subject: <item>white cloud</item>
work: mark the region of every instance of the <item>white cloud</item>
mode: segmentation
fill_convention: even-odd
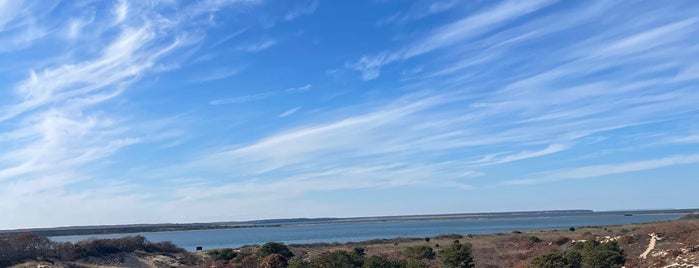
[[[509,180],[502,183],[504,185],[511,185],[534,184],[571,179],[578,179],[591,178],[640,171],[649,170],[679,165],[699,163],[699,154],[691,155],[675,155],[662,158],[623,163],[588,166],[549,172],[541,175],[540,178],[534,179]]]
[[[309,84],[299,87],[289,88],[284,91],[287,93],[293,94],[298,93],[303,93],[311,90],[312,86],[311,84]]]
[[[279,118],[283,118],[292,115],[298,111],[302,108],[302,106],[298,106],[298,107],[293,108],[286,111],[278,115]]]
[[[486,156],[478,160],[471,162],[471,164],[482,165],[488,165],[499,164],[516,161],[538,157],[556,153],[561,152],[571,147],[561,144],[552,144],[541,150],[535,151],[525,151],[513,154],[509,154],[504,156],[499,156],[503,154],[494,154]]]
[[[384,52],[374,56],[363,56],[359,61],[346,65],[350,68],[360,71],[364,80],[371,80],[379,77],[381,66],[397,61],[404,60],[455,44],[478,36],[485,33],[499,25],[547,6],[554,2],[553,0],[536,0],[534,1],[508,1],[495,7],[461,19],[457,21],[438,28],[430,32],[426,37],[422,38],[408,46],[391,53]]]
[[[214,105],[218,105],[236,103],[244,103],[264,100],[276,96],[290,94],[299,94],[307,92],[311,89],[312,85],[308,84],[300,87],[289,88],[284,90],[270,91],[253,94],[242,96],[220,99],[213,100],[208,103]]]
[[[403,24],[411,21],[420,19],[431,15],[436,14],[447,11],[453,8],[461,2],[457,0],[447,0],[445,1],[422,1],[417,2],[410,7],[408,11],[399,12],[387,17],[382,19],[377,22],[378,25],[394,24]]]
[[[228,35],[213,43],[210,47],[212,48],[220,45],[227,42],[240,35],[248,31],[248,28],[243,28],[243,29],[236,31]]]
[[[191,79],[191,81],[196,82],[205,82],[218,80],[227,78],[238,74],[245,69],[242,67],[235,67],[233,68],[226,68],[216,69],[209,72],[198,77]]]
[[[212,105],[218,105],[236,103],[244,103],[254,101],[262,100],[275,95],[275,93],[273,92],[264,92],[262,93],[261,93],[250,95],[221,99],[210,101],[211,106]]]
[[[129,11],[129,3],[125,0],[120,0],[115,3],[115,4],[112,11],[115,17],[115,23],[120,23],[124,21],[128,15]]]
[[[47,225],[74,224],[79,215],[93,215],[84,223],[140,222],[147,214],[124,218],[128,207],[141,202],[144,197],[125,191],[108,191],[113,186],[112,179],[98,170],[114,161],[112,157],[127,147],[155,141],[169,142],[173,136],[163,129],[170,126],[153,127],[149,118],[138,118],[139,123],[132,121],[131,115],[108,109],[107,103],[116,100],[135,83],[148,75],[169,69],[161,64],[164,59],[177,60],[182,58],[171,57],[174,51],[198,42],[187,33],[195,30],[189,24],[185,27],[177,16],[166,19],[158,8],[168,4],[127,6],[127,1],[116,2],[113,10],[98,10],[91,19],[60,17],[44,21],[39,18],[54,8],[55,3],[47,2],[40,11],[21,18],[0,20],[0,31],[11,28],[29,33],[46,25],[67,25],[67,29],[48,33],[59,35],[55,42],[70,41],[70,51],[61,50],[64,44],[56,45],[57,50],[47,50],[45,58],[38,60],[27,57],[15,66],[31,66],[25,79],[12,83],[0,104],[0,147],[6,148],[0,154],[0,214],[19,215],[9,222],[3,222],[0,228],[27,227]],[[99,37],[87,43],[73,42],[64,37],[79,38],[86,23],[93,23],[96,27],[90,27],[90,34]],[[191,23],[198,19],[192,9],[184,8]],[[64,5],[66,9],[80,9],[78,14],[87,14],[81,11],[89,8]],[[5,2],[0,2],[1,12],[8,12]],[[16,7],[24,14],[33,7]],[[26,46],[32,45],[38,38],[28,38]],[[116,205],[107,203],[124,201]],[[131,18],[130,13],[139,13]],[[48,217],[56,220],[47,222]],[[163,137],[164,132],[171,138]],[[108,16],[113,11],[115,17]]]
[[[315,12],[318,7],[319,3],[317,0],[313,0],[301,5],[295,7],[291,10],[286,13],[283,20],[290,21],[302,16],[311,14]]]
[[[277,43],[275,40],[264,40],[264,41],[257,43],[239,46],[237,48],[238,50],[246,52],[259,52],[267,49],[273,46]]]

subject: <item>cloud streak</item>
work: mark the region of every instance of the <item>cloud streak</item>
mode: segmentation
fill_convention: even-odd
[[[226,104],[245,103],[264,100],[270,98],[281,95],[298,94],[305,93],[312,89],[312,85],[308,84],[300,87],[289,88],[284,90],[270,91],[264,92],[248,95],[243,96],[220,99],[213,100],[208,103],[211,105],[221,105]]]
[[[408,59],[467,40],[488,32],[491,29],[504,23],[543,8],[555,2],[551,0],[537,0],[535,1],[507,1],[492,8],[466,17],[459,20],[436,29],[432,31],[422,38],[408,46],[400,49],[394,52],[384,52],[374,56],[364,56],[355,62],[347,64],[347,67],[361,72],[363,80],[371,80],[378,77],[382,66],[391,63]]]
[[[251,44],[239,46],[236,48],[241,51],[255,53],[255,52],[259,52],[267,49],[273,46],[278,43],[274,40],[265,40],[258,43]]]
[[[278,115],[279,118],[282,118],[287,117],[292,115],[298,111],[303,107],[301,106],[297,106],[297,107],[290,109]]]
[[[541,178],[535,179],[509,180],[503,182],[503,185],[519,185],[536,184],[548,182],[553,182],[563,180],[592,178],[618,174],[642,171],[655,169],[679,165],[683,165],[699,163],[699,153],[692,155],[674,155],[656,159],[647,160],[614,164],[607,164],[581,167],[570,169],[554,171],[541,176]]]
[[[314,1],[310,1],[305,4],[297,6],[291,10],[288,11],[284,16],[284,20],[289,21],[290,21],[305,15],[309,15],[314,13],[318,7],[319,3],[317,0],[312,0]]]

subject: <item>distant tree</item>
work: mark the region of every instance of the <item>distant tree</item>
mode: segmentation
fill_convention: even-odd
[[[474,260],[471,251],[471,244],[466,244],[455,243],[445,248],[439,252],[440,257],[445,267],[452,268],[468,268],[475,267]]]
[[[573,232],[577,229],[575,227],[571,227],[568,229],[572,232]]]
[[[425,242],[429,243],[430,239],[429,237],[426,237],[424,238]]]
[[[263,258],[271,254],[277,254],[285,258],[288,258],[293,257],[293,253],[291,252],[287,246],[282,243],[274,242],[268,242],[261,246],[257,251],[257,256],[261,258]]]

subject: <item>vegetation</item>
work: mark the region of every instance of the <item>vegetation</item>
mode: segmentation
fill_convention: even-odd
[[[260,257],[265,257],[271,254],[277,254],[287,259],[293,257],[293,253],[291,252],[287,246],[282,243],[274,242],[268,242],[260,247],[257,251],[257,255]]]
[[[196,255],[189,253],[169,242],[153,243],[140,236],[111,239],[99,239],[70,243],[58,243],[41,236],[29,233],[0,236],[0,268],[20,264],[18,267],[36,267],[38,262],[59,262],[55,267],[90,267],[99,266],[122,267],[135,267],[134,260],[153,266],[216,267],[320,268],[333,267],[423,268],[432,267],[479,267],[545,267],[626,267],[630,268],[651,267],[666,267],[675,263],[686,265],[699,263],[699,221],[688,219],[675,221],[633,225],[600,227],[588,226],[572,232],[567,229],[558,230],[513,232],[496,235],[448,235],[426,238],[379,239],[361,242],[339,243],[323,243],[303,245],[286,245],[276,242],[231,249],[210,250]],[[649,246],[650,234],[662,237],[651,254],[646,258],[637,257]],[[157,264],[152,262],[164,260],[170,262]]]
[[[434,259],[435,255],[435,253],[431,247],[423,245],[419,245],[421,246],[417,246],[407,247],[403,252],[403,256],[407,259],[421,260],[426,259],[430,259],[428,260]]]
[[[466,268],[475,267],[474,260],[471,251],[471,245],[469,244],[454,243],[440,251],[440,256],[443,263],[445,267],[454,268]]]
[[[215,260],[220,261],[218,260],[226,261],[234,258],[237,256],[236,252],[229,248],[225,248],[227,249],[220,249],[208,251],[207,254],[209,255]]]
[[[532,268],[592,268],[603,267],[618,268],[624,266],[625,262],[624,252],[620,248],[616,242],[611,242],[601,243],[594,240],[590,240],[583,243],[576,243],[568,250],[564,252],[557,251],[538,256],[533,259],[529,266]]]
[[[192,254],[170,242],[161,242],[155,243],[148,241],[144,236],[136,236],[112,239],[94,239],[78,242],[74,244],[69,242],[61,243],[52,241],[45,237],[30,233],[19,233],[21,234],[0,236],[0,266],[8,266],[28,260],[44,259],[51,258],[66,261],[70,261],[123,253],[132,253],[138,251],[148,253],[152,253],[165,254],[175,256],[189,264],[196,264],[197,258]]]

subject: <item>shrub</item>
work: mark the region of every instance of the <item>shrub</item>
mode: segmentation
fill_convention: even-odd
[[[322,253],[311,261],[311,264],[318,267],[326,268],[340,268],[361,267],[364,261],[364,257],[344,250],[335,250],[337,251],[326,252]]]
[[[621,250],[616,242],[599,243],[593,240],[585,243],[586,245],[589,242],[591,248],[587,248],[586,247],[587,251],[583,253],[583,256],[581,264],[585,267],[609,267],[613,268],[622,267],[625,262],[625,258],[622,250]]]
[[[377,256],[372,256],[366,259],[361,267],[364,268],[401,268],[405,267],[405,263],[395,260],[387,260]]]
[[[555,252],[549,253],[535,257],[530,263],[530,267],[534,268],[571,267],[569,268],[584,267],[601,267],[618,268],[623,266],[625,262],[623,252],[618,246],[616,242],[601,243],[591,240],[584,243],[576,243],[567,251],[563,253],[559,252]]]
[[[235,258],[237,254],[232,250],[234,249],[227,248],[226,249],[214,250],[207,252],[207,254],[211,256],[214,260],[218,260],[227,261]]]
[[[471,249],[471,244],[466,244],[455,243],[440,251],[440,256],[443,263],[445,267],[454,268],[466,268],[475,267],[474,260],[472,256]]]
[[[406,248],[403,252],[403,256],[408,259],[422,260],[423,259],[434,259],[435,255],[435,254],[432,248],[428,246],[420,245],[422,246],[415,246]]]
[[[530,236],[529,235],[528,240],[533,243],[538,243],[542,241],[539,237],[535,236]]]
[[[283,268],[287,267],[287,259],[279,254],[273,253],[268,255],[260,262],[260,268]]]
[[[566,244],[571,241],[570,238],[564,236],[560,236],[556,238],[551,242],[554,244],[560,246]]]
[[[405,261],[405,268],[427,268],[430,266],[426,263],[418,260],[414,260],[410,259],[410,260]]]
[[[288,268],[309,268],[313,267],[309,261],[304,260],[300,258],[292,258],[288,263]]]
[[[530,262],[529,267],[534,268],[558,268],[571,267],[567,261],[564,257],[562,253],[557,251],[555,252],[548,253],[536,257]]]
[[[274,242],[268,242],[261,246],[257,251],[257,256],[261,258],[263,258],[271,254],[277,254],[285,258],[288,258],[293,257],[293,253],[291,252],[287,246],[282,243]]]

